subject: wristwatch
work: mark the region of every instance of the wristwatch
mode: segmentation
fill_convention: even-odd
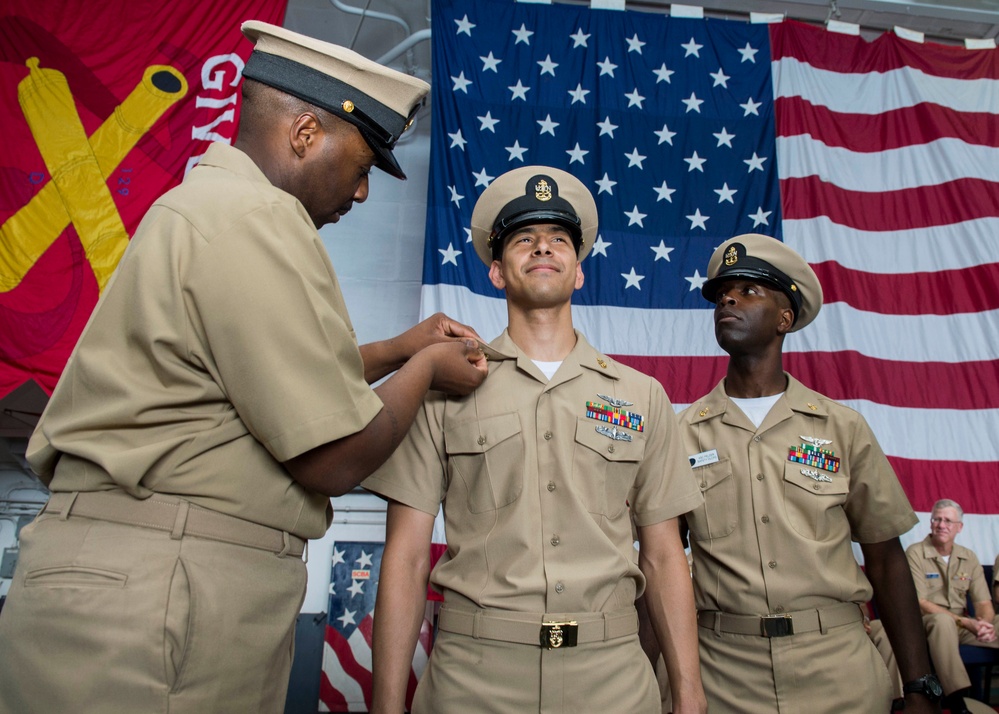
[[[943,695],[943,690],[937,677],[932,674],[927,674],[915,680],[905,683],[902,688],[903,694],[917,693],[922,694],[928,698],[931,702],[936,702],[940,700]]]

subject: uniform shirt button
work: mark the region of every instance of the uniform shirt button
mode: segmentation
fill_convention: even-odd
[[[776,614],[777,613],[783,613],[785,609],[782,605],[778,605],[775,609]]]
[[[758,481],[762,481],[764,479],[764,475],[762,473],[758,473],[756,476],[756,478]]]
[[[777,562],[773,560],[772,560],[768,562],[768,567],[774,570],[777,566]]]
[[[550,543],[551,541],[552,546],[557,546],[560,544],[560,540],[559,536],[556,535],[551,538]]]
[[[485,437],[480,435],[477,440],[478,445],[483,445],[487,442]]]
[[[553,481],[549,481],[547,485],[547,491],[552,492],[556,490],[556,485]]]
[[[770,520],[768,515],[765,515],[761,517],[761,519],[762,523],[766,524],[769,523]]]
[[[821,489],[820,488],[819,484],[815,484],[812,486],[813,490],[817,491]]]
[[[609,453],[613,453],[615,452],[615,448],[612,444],[612,446],[609,446],[607,450]]]
[[[555,591],[560,594],[565,590],[564,586],[561,582],[557,582],[555,586]]]
[[[548,431],[547,430],[544,434],[544,439],[547,440],[551,440],[552,436],[553,436],[552,432]]]
[[[757,443],[761,441],[761,436],[757,436],[754,436],[754,442],[758,442]]]

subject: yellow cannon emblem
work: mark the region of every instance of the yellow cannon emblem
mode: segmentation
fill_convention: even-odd
[[[128,236],[107,183],[108,178],[155,122],[174,104],[186,95],[188,87],[185,77],[173,67],[162,65],[149,66],[138,85],[91,136],[87,137],[65,76],[57,70],[40,68],[38,57],[28,59],[29,74],[18,86],[18,100],[51,179],[31,200],[0,227],[0,292],[12,291],[70,223],[74,225],[102,293],[128,243]]]

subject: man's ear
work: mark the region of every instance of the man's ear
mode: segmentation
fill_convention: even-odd
[[[584,275],[581,269],[581,265],[578,261],[576,267],[575,289],[578,290],[583,286],[584,282]]]
[[[293,150],[299,158],[304,158],[309,149],[319,137],[322,129],[316,116],[311,112],[304,112],[295,118],[289,129],[289,141]]]
[[[491,282],[496,289],[501,290],[505,289],[505,281],[502,274],[501,262],[495,259],[491,264],[489,270],[489,277]]]
[[[793,326],[794,322],[794,311],[789,307],[780,309],[778,326],[777,327],[777,333],[781,335],[787,334]]]

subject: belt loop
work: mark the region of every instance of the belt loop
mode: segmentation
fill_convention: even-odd
[[[817,609],[816,612],[818,620],[820,633],[823,635],[827,635],[827,627],[825,622],[823,621],[821,609]]]
[[[171,533],[171,539],[176,540],[181,539],[185,531],[189,513],[190,505],[186,500],[181,500],[178,505],[178,510]]]
[[[721,625],[722,615],[720,611],[716,611],[713,613],[714,621],[713,628],[715,635],[720,637],[721,631]]]
[[[611,639],[610,626],[610,620],[607,612],[602,612],[603,626],[603,641],[607,641]]]
[[[290,551],[291,543],[290,537],[288,532],[282,530],[282,540],[283,546],[280,552],[276,553],[278,557],[284,557]]]
[[[65,507],[60,514],[60,520],[67,520],[75,503],[80,492],[79,491],[75,491],[70,494],[69,501]]]
[[[481,611],[476,611],[473,615],[472,632],[471,634],[474,639],[479,639],[480,622],[481,616]]]
[[[305,538],[303,549],[303,559],[305,564],[309,563],[308,562],[309,552],[309,540]]]

